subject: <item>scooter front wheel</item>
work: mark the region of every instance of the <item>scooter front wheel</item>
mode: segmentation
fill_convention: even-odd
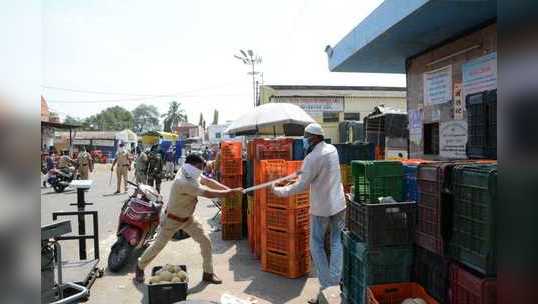
[[[65,188],[66,187],[58,183],[57,183],[53,185],[53,188],[55,192],[60,193],[64,191]]]
[[[117,272],[121,270],[127,262],[130,255],[134,248],[134,247],[129,244],[121,235],[116,242],[112,247],[108,259],[108,269],[112,272]]]

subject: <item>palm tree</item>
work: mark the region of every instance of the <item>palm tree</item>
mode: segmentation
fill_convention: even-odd
[[[180,122],[186,122],[187,120],[187,116],[185,112],[180,103],[176,101],[172,101],[169,108],[168,112],[162,115],[162,117],[166,118],[164,120],[164,131],[167,132],[172,132],[172,127],[176,127]]]

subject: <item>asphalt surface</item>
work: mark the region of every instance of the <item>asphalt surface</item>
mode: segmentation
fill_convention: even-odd
[[[318,292],[319,285],[317,279],[312,277],[305,277],[297,279],[289,279],[261,271],[260,261],[251,254],[247,240],[235,241],[222,241],[221,236],[219,218],[212,220],[217,211],[209,199],[200,198],[195,214],[211,237],[213,248],[213,257],[215,273],[225,282],[221,285],[209,285],[201,282],[202,272],[202,262],[199,246],[191,238],[179,241],[171,241],[146,270],[147,278],[153,266],[168,264],[187,264],[189,279],[189,292],[188,299],[219,301],[223,294],[228,294],[253,303],[304,303]],[[90,177],[94,181],[94,185],[86,194],[86,202],[94,205],[87,206],[85,210],[98,210],[100,266],[106,269],[103,278],[98,278],[90,291],[90,300],[86,303],[148,303],[146,287],[132,283],[135,260],[142,253],[137,251],[123,271],[119,273],[111,273],[106,268],[106,262],[110,248],[116,239],[116,231],[119,212],[124,200],[128,198],[128,193],[114,195],[116,184],[115,172],[110,185],[110,165],[98,164]],[[68,188],[64,193],[57,194],[50,187],[41,189],[41,223],[52,223],[52,211],[75,211],[77,207],[69,205],[77,201],[76,192]],[[78,241],[62,241],[64,260],[78,259]],[[171,182],[163,182],[162,192],[167,203]],[[89,257],[93,257],[93,241],[87,241]],[[86,232],[92,234],[91,219],[87,217]],[[72,221],[73,231],[77,229],[76,217],[66,217]],[[128,177],[134,178],[132,171]]]

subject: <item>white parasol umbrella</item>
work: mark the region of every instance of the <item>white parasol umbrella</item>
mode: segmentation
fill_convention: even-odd
[[[242,116],[231,124],[225,131],[225,133],[238,135],[243,134],[253,134],[258,132],[258,130],[262,128],[274,127],[296,126],[303,127],[311,123],[315,122],[315,120],[301,108],[296,105],[288,103],[268,103],[257,107],[248,113]]]

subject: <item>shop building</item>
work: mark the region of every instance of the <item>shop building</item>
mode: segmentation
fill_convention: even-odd
[[[462,159],[470,156],[482,158],[496,158],[496,108],[485,109],[481,113],[470,115],[467,107],[482,104],[496,104],[497,72],[497,58],[496,1],[398,1],[390,0],[384,2],[338,43],[333,47],[327,46],[325,50],[328,56],[330,71],[338,72],[406,73],[407,78],[407,110],[409,117],[409,155],[413,158],[442,159]],[[486,119],[476,121],[476,114]]]
[[[376,106],[383,106],[398,110],[405,111],[406,103],[406,89],[399,87],[379,87],[357,86],[310,86],[288,85],[264,85],[260,87],[260,104],[275,102],[291,103],[299,106],[303,109],[324,128],[327,138],[333,143],[340,143],[342,136],[342,123],[346,121],[362,121],[367,115],[371,113]]]

